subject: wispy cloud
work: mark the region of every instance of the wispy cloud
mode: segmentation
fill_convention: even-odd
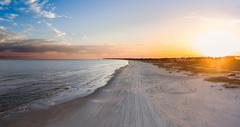
[[[0,17],[0,22],[5,21],[7,21],[7,19]]]
[[[13,22],[16,17],[18,17],[18,14],[10,13],[11,14],[7,14],[2,17],[0,17],[0,22],[4,22],[2,21],[9,22]]]
[[[56,28],[52,28],[53,32],[59,37],[65,36],[67,34],[65,32],[61,31]]]
[[[57,17],[57,14],[50,10],[45,9],[44,6],[48,4],[46,3],[49,1],[45,0],[42,2],[37,1],[39,0],[26,0],[25,4],[26,3],[29,7],[29,10],[33,12],[34,13],[35,13],[39,16],[49,19],[53,19]]]
[[[11,2],[11,0],[0,0],[0,5],[9,5]]]
[[[65,36],[66,34],[66,33],[54,27],[51,23],[47,22],[46,23],[46,24],[56,36],[61,37]]]
[[[40,2],[39,0],[28,0],[25,2],[29,7],[28,11],[30,11],[34,13],[43,18],[50,19],[54,19],[58,17],[60,18],[62,17],[66,18],[68,16],[59,16],[53,11],[57,8],[52,6],[51,7],[48,3],[48,0],[44,0]],[[43,20],[53,33],[58,37],[63,37],[67,34],[65,32],[60,30],[52,25],[48,19],[48,21],[44,20]],[[22,10],[26,11],[26,10],[24,7]],[[43,21],[38,21],[41,22]]]
[[[21,32],[26,35],[34,31],[35,29],[35,27],[33,25],[29,24],[25,25],[24,26],[25,29]]]
[[[18,15],[19,14],[10,13],[12,14],[6,14],[6,18],[7,18],[11,20],[15,19]]]
[[[56,8],[56,7],[51,4],[48,0],[21,0],[17,1],[5,0],[0,0],[0,7],[5,8],[10,7],[10,4],[12,5],[19,5],[23,4],[26,6],[21,6],[18,8],[14,10],[17,12],[13,13],[5,12],[7,13],[1,16],[3,17],[0,17],[0,22],[8,22],[8,25],[17,26],[17,24],[15,21],[16,18],[22,16],[22,13],[31,13],[32,17],[30,18],[37,18],[39,21],[36,23],[46,23],[47,26],[51,31],[53,33],[58,37],[63,37],[67,35],[66,32],[65,32],[54,26],[52,24],[53,19],[60,18],[70,18],[68,19],[72,18],[64,15],[59,15],[54,12]],[[18,11],[21,11],[21,13],[18,13]],[[13,4],[10,3],[15,3]],[[27,31],[29,31],[28,29]]]

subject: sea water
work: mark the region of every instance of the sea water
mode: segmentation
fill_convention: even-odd
[[[113,75],[116,70],[128,64],[128,62],[124,60],[106,60],[101,59],[97,60],[0,60],[0,113],[5,112],[11,110],[21,109],[25,109],[30,106],[37,105],[53,105],[70,100],[75,98],[82,97],[86,96],[92,93],[97,89],[101,87],[106,85]]]

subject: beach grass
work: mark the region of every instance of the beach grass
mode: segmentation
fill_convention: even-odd
[[[230,78],[226,76],[220,76],[216,77],[210,77],[205,79],[206,81],[215,82],[221,82],[226,84],[222,85],[226,88],[240,88],[240,79],[232,78]]]
[[[240,77],[238,76],[240,73],[240,60],[236,58],[239,58],[237,57],[229,56],[227,57],[220,57],[216,58],[210,57],[206,57],[186,58],[169,58],[149,59],[140,59],[141,61],[151,63],[161,68],[164,68],[171,73],[174,72],[187,72],[188,75],[193,76],[200,74],[206,74],[210,75],[219,74],[224,76],[210,77],[209,77],[204,80],[208,81],[213,82],[220,82],[225,83],[224,86],[226,88],[240,88]]]

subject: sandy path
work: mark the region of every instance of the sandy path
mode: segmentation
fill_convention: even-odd
[[[109,85],[101,89],[94,94],[88,97],[63,104],[46,110],[36,111],[17,118],[17,120],[6,122],[5,126],[14,127],[45,127],[43,126],[52,127],[240,127],[240,89],[230,90],[223,89],[219,86],[211,87],[211,83],[203,81],[201,77],[191,77],[178,74],[171,74],[152,65],[134,61],[130,61],[130,65],[122,70],[110,83]]]

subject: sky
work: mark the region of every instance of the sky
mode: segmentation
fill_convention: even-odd
[[[240,39],[238,36],[240,32],[240,0],[151,0],[0,0],[0,58],[92,58],[115,57],[175,57],[198,56],[212,56],[239,55],[240,49]]]

